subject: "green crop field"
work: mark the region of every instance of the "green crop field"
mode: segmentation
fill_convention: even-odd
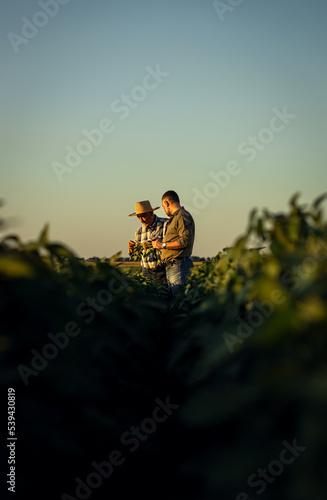
[[[309,205],[302,205],[298,195],[293,195],[286,213],[252,210],[243,234],[235,237],[235,245],[194,266],[185,290],[171,301],[161,289],[143,279],[138,263],[117,262],[117,257],[91,265],[81,261],[63,245],[50,241],[47,226],[35,242],[26,244],[14,235],[3,236],[0,247],[0,294],[1,322],[0,345],[2,394],[13,388],[16,400],[17,456],[17,498],[50,499],[111,499],[136,498],[163,500],[250,500],[259,497],[265,500],[324,500],[327,496],[326,460],[327,444],[327,225],[323,212],[324,195]]]

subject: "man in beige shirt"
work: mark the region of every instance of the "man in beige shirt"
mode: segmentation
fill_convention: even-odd
[[[166,191],[162,197],[162,205],[166,213],[169,217],[166,233],[162,240],[157,238],[153,239],[153,246],[161,251],[161,259],[165,265],[167,280],[171,296],[175,296],[176,292],[185,286],[187,282],[187,277],[191,272],[193,265],[191,258],[193,248],[195,233],[195,225],[192,215],[181,206],[179,197],[175,191]]]

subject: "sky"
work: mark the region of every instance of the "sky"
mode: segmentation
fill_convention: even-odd
[[[0,213],[10,226],[0,236],[10,233],[19,234],[26,243],[37,238],[45,224],[49,224],[51,241],[63,242],[80,257],[110,257],[119,251],[127,258],[127,243],[139,225],[137,217],[129,217],[138,201],[149,200],[153,206],[161,206],[161,195],[170,188],[178,193],[182,204],[194,216],[196,231],[193,255],[210,258],[234,242],[245,230],[249,214],[253,207],[279,212],[288,210],[288,202],[295,192],[301,192],[300,202],[309,204],[326,190],[327,70],[327,2],[323,0],[89,0],[3,0],[0,23],[1,85],[0,131],[1,149],[1,197],[5,204]],[[163,218],[165,212],[161,208],[154,213]]]

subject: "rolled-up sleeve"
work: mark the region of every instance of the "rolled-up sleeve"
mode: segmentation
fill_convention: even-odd
[[[186,248],[187,247],[192,246],[194,238],[194,227],[193,222],[187,215],[183,215],[178,218],[177,225],[178,239],[176,240],[182,248]]]

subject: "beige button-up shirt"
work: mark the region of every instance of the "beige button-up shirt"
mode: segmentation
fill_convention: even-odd
[[[174,212],[172,216],[170,216],[163,242],[167,242],[177,241],[184,248],[178,249],[161,249],[161,259],[165,264],[178,258],[190,257],[192,255],[195,233],[195,224],[192,215],[181,206],[177,211]]]

